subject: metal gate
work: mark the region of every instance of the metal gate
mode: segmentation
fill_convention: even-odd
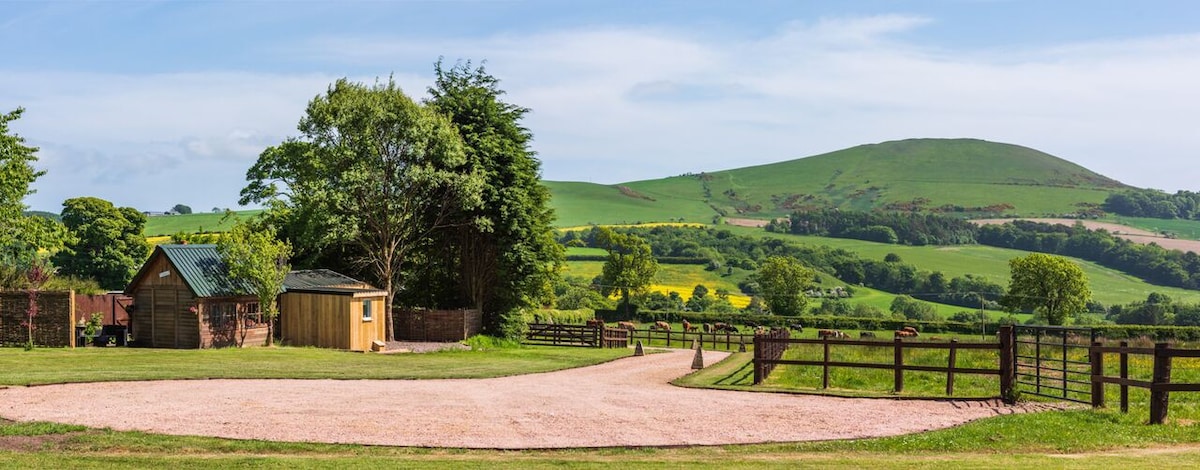
[[[1013,358],[1017,389],[1021,393],[1091,405],[1091,367],[1089,347],[1097,336],[1092,328],[1082,328],[1043,326],[1015,326],[1014,354]]]

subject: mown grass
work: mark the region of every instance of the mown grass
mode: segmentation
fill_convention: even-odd
[[[122,348],[35,349],[30,351],[14,348],[0,348],[0,385],[29,385],[80,382],[218,378],[235,379],[406,379],[483,378],[551,371],[595,364],[630,355],[631,351],[615,349],[578,349],[530,346],[476,351],[450,351],[421,354],[363,354],[316,348],[295,348],[289,347],[195,350],[177,350]]]

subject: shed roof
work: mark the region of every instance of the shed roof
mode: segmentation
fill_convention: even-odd
[[[249,284],[232,279],[214,244],[165,244],[156,246],[156,251],[161,251],[170,261],[185,282],[197,297],[226,297],[244,295],[252,290]],[[144,274],[139,272],[135,280]]]
[[[286,290],[311,288],[318,287],[352,287],[366,285],[366,283],[328,269],[315,269],[311,270],[301,270],[291,271],[285,278],[284,285]]]

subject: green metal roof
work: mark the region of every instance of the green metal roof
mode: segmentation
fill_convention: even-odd
[[[311,288],[318,287],[354,287],[365,284],[361,281],[352,278],[328,269],[314,269],[312,270],[301,270],[291,271],[285,278],[284,285],[286,290]]]
[[[242,295],[253,291],[248,284],[236,281],[229,276],[226,266],[222,260],[214,244],[167,244],[158,246],[167,257],[197,297],[228,297]]]

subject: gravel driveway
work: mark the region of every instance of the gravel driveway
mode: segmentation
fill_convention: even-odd
[[[23,421],[39,420],[167,434],[284,441],[476,448],[534,448],[732,444],[872,437],[910,433],[957,425],[975,419],[1024,410],[993,402],[862,399],[691,389],[670,386],[668,382],[691,371],[692,351],[680,350],[563,371],[492,379],[433,380],[203,380],[94,383],[0,389],[0,417]],[[724,353],[705,351],[709,364],[725,357]],[[77,399],[82,395],[112,398],[93,401]]]

